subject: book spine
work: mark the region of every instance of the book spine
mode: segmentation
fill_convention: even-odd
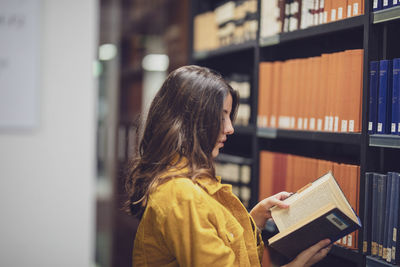
[[[377,256],[378,254],[378,186],[379,174],[374,173],[373,175],[372,190],[372,200],[371,229],[371,255],[373,256]]]
[[[365,189],[364,210],[363,231],[363,253],[367,255],[371,255],[371,210],[370,210],[372,202],[372,189],[373,173],[367,172],[365,175],[365,186],[364,191]]]
[[[380,176],[379,174],[378,187],[378,223],[377,228],[378,234],[377,238],[378,250],[378,256],[379,258],[383,258],[383,251],[384,231],[385,221],[386,199],[386,189],[387,185],[386,183],[387,179],[387,175],[385,175],[381,174]]]
[[[390,263],[392,260],[392,241],[393,237],[394,217],[394,209],[396,208],[395,201],[396,195],[395,197],[396,191],[396,180],[394,177],[393,173],[388,173],[388,195],[390,195],[389,199],[390,205],[389,203],[388,214],[388,225],[387,234],[386,253],[386,261]],[[390,180],[390,185],[389,183]]]
[[[400,132],[400,79],[400,58],[395,58],[397,59],[393,59],[393,73],[392,94],[392,106],[391,133],[394,134],[399,134]]]
[[[386,177],[386,191],[384,196],[385,198],[384,212],[383,223],[384,221],[383,230],[382,253],[382,257],[384,260],[388,260],[388,247],[390,231],[389,232],[389,227],[393,227],[390,224],[390,206],[391,194],[392,176],[389,172]]]
[[[376,133],[377,127],[377,109],[378,87],[378,80],[379,66],[379,62],[377,61],[371,61],[370,64],[370,87],[369,108],[369,113],[368,132],[371,134]]]
[[[399,198],[400,192],[400,174],[398,173],[394,173],[392,177],[395,181],[395,196],[393,214],[393,231],[392,242],[391,263],[394,264],[399,264],[400,262],[400,257],[399,240],[398,235],[399,237],[399,221],[400,223],[399,217],[400,213],[399,212],[399,208],[400,208],[399,204],[400,196]]]
[[[379,81],[379,86],[378,109],[378,114],[377,133],[384,134],[390,133],[389,124],[388,122],[391,121],[390,116],[391,115],[388,111],[389,104],[388,99],[391,99],[391,92],[390,88],[391,82],[391,60],[380,60]]]

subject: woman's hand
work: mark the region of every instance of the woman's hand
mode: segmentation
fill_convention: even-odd
[[[327,246],[331,243],[329,239],[324,239],[307,249],[302,252],[291,262],[286,265],[282,266],[283,267],[308,267],[316,263],[324,258],[330,250],[332,246],[333,245]]]
[[[280,192],[280,193],[264,199],[257,204],[250,212],[250,214],[254,220],[256,224],[259,229],[263,229],[267,220],[271,218],[271,213],[269,209],[275,205],[281,208],[286,208],[290,207],[288,205],[283,203],[282,200],[286,199],[287,198],[291,195],[291,193],[285,192]]]

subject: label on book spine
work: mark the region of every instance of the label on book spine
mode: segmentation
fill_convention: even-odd
[[[372,131],[373,126],[373,122],[369,122],[368,125],[368,130],[371,131]]]
[[[381,128],[383,127],[382,123],[379,123],[378,121],[377,128],[377,132],[380,133],[381,133],[383,129]]]
[[[373,255],[377,255],[378,253],[378,248],[376,247],[378,247],[376,242],[372,242],[371,250],[372,254]]]
[[[383,0],[383,6],[388,6],[389,3],[388,0]]]
[[[339,7],[338,9],[338,13],[337,16],[338,20],[341,19],[343,19],[343,7]]]
[[[336,215],[334,214],[336,213],[333,213],[329,214],[326,218],[333,224],[342,231],[343,230],[347,228],[348,226],[347,224]]]
[[[373,7],[374,9],[378,8],[378,0],[373,0]]]
[[[324,11],[323,16],[323,23],[327,23],[328,13],[327,11]]]
[[[349,120],[349,132],[354,132],[355,131],[354,127],[355,123],[354,120]]]
[[[336,9],[332,9],[331,12],[331,21],[335,21],[336,19]]]
[[[302,118],[298,118],[298,122],[297,127],[299,130],[302,130],[303,123],[303,119]]]
[[[308,129],[308,118],[304,118],[304,125],[303,129],[306,130]]]
[[[352,15],[352,7],[350,3],[347,8],[347,17],[351,17]]]
[[[387,259],[386,257],[387,262],[391,262],[392,256],[391,252],[392,252],[391,248],[387,248]]]
[[[345,245],[347,245],[347,236],[346,236],[342,238],[342,243]]]
[[[378,256],[381,257],[383,256],[383,246],[380,244],[379,243],[378,250]]]
[[[324,130],[327,131],[329,130],[329,116],[325,116]]]
[[[334,118],[334,132],[338,132],[339,130],[339,118],[340,117],[336,116]]]
[[[399,134],[400,132],[400,123],[398,123],[398,128],[397,126],[398,132]]]
[[[315,130],[315,118],[310,118],[310,130]]]
[[[363,241],[363,253],[366,253],[368,249],[368,242],[367,241]]]
[[[317,119],[317,131],[322,131],[322,127],[323,123],[322,119]]]
[[[329,116],[329,120],[328,131],[333,131],[334,121],[334,117],[333,116]]]
[[[396,133],[396,123],[391,123],[391,133]]]
[[[385,261],[387,258],[387,248],[382,248],[382,257]]]
[[[395,261],[396,259],[395,255],[396,251],[396,249],[393,245],[392,250],[391,254],[392,253],[391,255],[392,257],[392,261]]]
[[[349,234],[348,237],[348,244],[347,242],[348,246],[350,246],[351,247],[353,242],[353,238],[351,234]]]
[[[353,8],[353,16],[355,16],[359,15],[359,4],[358,3],[354,3]]]

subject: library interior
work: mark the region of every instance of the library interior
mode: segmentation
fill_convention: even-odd
[[[0,0],[0,205],[2,214],[0,222],[0,266],[122,267],[135,266],[134,242],[140,223],[140,219],[128,213],[124,205],[129,200],[127,177],[132,177],[135,160],[143,156],[145,144],[141,143],[146,116],[151,113],[150,104],[171,72],[187,65],[206,67],[224,78],[228,86],[238,92],[238,106],[233,123],[234,133],[228,135],[212,163],[212,171],[243,206],[243,210],[250,219],[255,247],[261,245],[259,265],[265,267],[282,266],[297,258],[286,256],[272,246],[270,239],[282,231],[277,220],[268,219],[262,228],[257,225],[251,211],[261,201],[282,191],[295,193],[284,202],[307,199],[300,194],[313,191],[321,177],[330,172],[349,210],[320,215],[341,235],[324,235],[321,227],[309,230],[319,237],[334,239],[327,255],[313,265],[319,267],[379,267],[400,266],[400,166],[400,0],[88,0],[84,1]],[[168,248],[173,266],[186,266],[174,252],[174,248]],[[353,212],[358,219],[351,231],[344,217]],[[309,203],[302,206],[313,215],[322,212]],[[227,248],[240,242],[227,232]],[[311,201],[323,205],[324,197]],[[234,266],[248,266],[234,259]],[[194,255],[189,267],[198,265]],[[192,217],[183,219],[186,225],[192,222]],[[289,225],[294,232],[305,230]],[[216,261],[209,266],[223,266]],[[206,242],[195,247],[208,247]]]

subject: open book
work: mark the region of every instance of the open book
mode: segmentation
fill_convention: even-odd
[[[291,196],[283,201],[290,206],[288,209],[282,209],[276,206],[271,208],[272,217],[280,232],[268,240],[270,246],[290,259],[295,257],[302,251],[315,244],[323,239],[328,238],[333,242],[361,227],[361,222],[353,210],[337,183],[331,172],[329,172],[312,183],[307,185]]]

